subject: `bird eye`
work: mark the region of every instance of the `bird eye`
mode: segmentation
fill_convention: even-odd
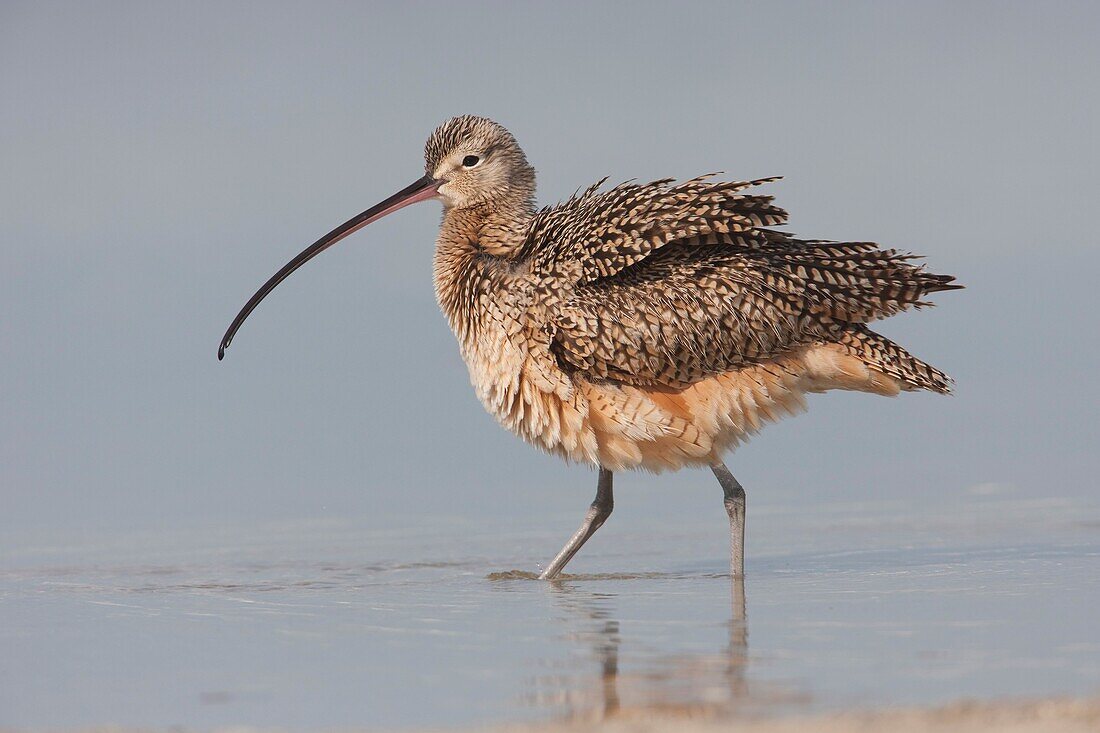
[[[471,168],[475,166],[479,163],[479,157],[475,155],[468,155],[463,158],[462,165],[467,168]]]

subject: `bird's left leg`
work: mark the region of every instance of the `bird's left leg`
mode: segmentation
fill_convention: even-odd
[[[597,493],[581,526],[541,574],[538,579],[549,580],[557,578],[564,567],[589,538],[598,530],[610,515],[613,509],[612,471],[600,467],[599,473]]]
[[[731,576],[735,578],[742,578],[744,574],[744,545],[746,502],[744,489],[728,469],[723,462],[719,461],[712,466],[712,470],[722,487],[724,494],[724,503],[730,522],[730,566]]]

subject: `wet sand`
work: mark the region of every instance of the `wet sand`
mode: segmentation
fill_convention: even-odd
[[[697,710],[657,711],[640,710],[622,711],[606,719],[561,721],[538,724],[516,724],[458,729],[438,728],[417,732],[401,729],[401,733],[787,733],[1093,733],[1100,730],[1100,697],[1087,698],[1051,698],[1031,700],[978,701],[966,700],[942,706],[922,708],[896,708],[877,710],[857,710],[807,716],[789,716],[777,718],[737,719],[710,716]],[[95,727],[66,733],[162,733],[161,729],[134,729],[111,727]],[[212,733],[264,733],[263,729],[235,726],[230,728],[212,729]],[[29,729],[0,728],[0,733],[38,733]],[[170,733],[188,733],[185,729],[172,727]],[[348,728],[333,733],[360,733]],[[379,729],[366,729],[378,733]]]
[[[965,733],[1094,733],[1100,729],[1100,698],[1049,698],[1024,701],[962,701],[944,706],[925,708],[903,708],[868,711],[851,711],[819,715],[747,720],[694,717],[689,710],[680,715],[646,713],[642,711],[626,712],[610,720],[561,722],[542,725],[505,726],[490,729],[496,733],[583,733],[599,731],[604,733],[717,733],[722,730],[746,733]]]
[[[802,715],[776,719],[747,719],[707,718],[686,710],[679,714],[627,711],[610,720],[557,722],[540,725],[510,725],[494,727],[495,733],[585,733],[590,730],[611,733],[715,733],[719,731],[736,731],[740,733],[866,733],[877,732],[902,733],[1088,733],[1100,732],[1100,698],[1049,698],[1040,700],[983,701],[967,700],[931,708],[898,708],[878,710],[857,710],[816,715]]]

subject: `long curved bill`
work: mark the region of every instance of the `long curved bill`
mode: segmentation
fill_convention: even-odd
[[[440,186],[445,182],[426,175],[397,193],[363,212],[330,232],[304,250],[261,286],[240,311],[227,330],[219,346],[218,359],[222,361],[226,349],[245,320],[263,299],[280,283],[301,266],[317,255],[346,237],[375,221],[406,206],[436,197]]]

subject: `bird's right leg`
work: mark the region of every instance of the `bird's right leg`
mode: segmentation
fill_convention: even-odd
[[[549,580],[557,578],[565,566],[590,537],[598,530],[613,511],[612,471],[600,467],[599,473],[597,493],[581,526],[541,574],[538,579]]]
[[[724,503],[730,522],[730,564],[731,576],[735,578],[744,578],[744,547],[746,500],[744,489],[728,469],[722,461],[712,465],[712,470],[719,482],[724,492]]]

